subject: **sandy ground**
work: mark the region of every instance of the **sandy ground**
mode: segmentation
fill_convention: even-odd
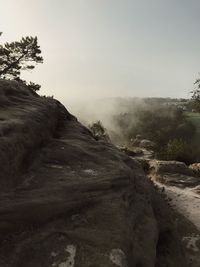
[[[196,226],[199,231],[200,229],[200,195],[199,195],[195,193],[190,189],[189,188],[181,189],[174,186],[164,186],[166,194],[171,202],[171,206],[175,208],[177,211],[181,213],[188,219]]]
[[[183,245],[186,251],[187,259],[188,266],[193,267],[200,267],[200,195],[195,193],[189,188],[181,189],[174,186],[167,186],[156,182],[156,184],[165,195],[168,202],[177,215],[179,220],[178,227],[180,231],[182,238]]]
[[[195,193],[193,190],[195,188],[179,188],[175,186],[169,186],[162,184],[158,182],[153,179],[153,181],[165,198],[173,210],[174,212],[174,219],[177,223],[178,230],[182,239],[183,247],[185,250],[187,265],[191,267],[200,267],[200,194]],[[137,159],[151,160],[153,156],[153,152],[143,149],[143,155],[136,157]],[[199,189],[196,191],[200,191]],[[151,174],[150,177],[151,180]]]

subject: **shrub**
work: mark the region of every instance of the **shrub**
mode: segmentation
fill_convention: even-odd
[[[89,128],[93,134],[97,139],[103,139],[107,141],[110,141],[110,139],[106,129],[101,122],[102,121],[97,121],[93,123],[94,124],[89,125]]]
[[[170,140],[166,146],[160,149],[161,150],[157,153],[157,157],[160,159],[165,160],[174,160],[184,162],[187,164],[188,164],[194,161],[195,156],[190,145],[184,140],[180,139],[172,139],[174,140]]]

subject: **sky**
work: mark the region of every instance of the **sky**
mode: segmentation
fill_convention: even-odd
[[[146,96],[161,97],[189,97],[196,77],[200,71],[200,37],[199,33],[200,19],[200,0],[82,0],[0,0],[0,31],[4,32],[0,38],[0,42],[20,40],[21,36],[38,36],[38,40],[44,59],[44,63],[39,65],[32,71],[23,74],[23,78],[38,83],[42,85],[40,93],[44,95],[53,96],[63,102],[87,98],[122,97],[142,97]]]

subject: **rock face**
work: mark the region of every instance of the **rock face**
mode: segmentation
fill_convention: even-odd
[[[182,162],[172,161],[165,161],[153,160],[149,162],[150,166],[150,174],[152,178],[159,182],[161,182],[168,185],[175,185],[181,187],[188,187],[186,186],[192,187],[197,186],[200,182],[200,177],[198,177],[196,172],[190,167],[186,166],[186,164]]]
[[[14,82],[1,81],[0,84],[0,156],[1,169],[0,176],[0,183],[1,189],[6,189],[18,183],[19,181],[18,177],[20,172],[32,161],[33,154],[52,138],[64,115],[68,119],[75,119],[66,110],[64,113],[62,105],[56,101],[49,98],[42,98],[28,90],[24,86]]]
[[[58,101],[48,98],[40,97],[18,83],[5,81],[0,81],[0,162],[1,166],[0,179],[1,200],[0,211],[0,267],[70,267],[74,266],[81,267],[112,267],[116,266],[127,267],[139,267],[186,266],[179,238],[169,210],[162,198],[156,192],[152,184],[147,179],[139,163],[130,158],[111,144],[101,140],[97,141],[88,129],[81,125]]]

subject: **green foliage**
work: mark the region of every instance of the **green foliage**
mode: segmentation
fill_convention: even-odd
[[[158,144],[159,147],[164,146],[168,143],[170,139],[179,138],[186,140],[192,136],[196,128],[190,123],[186,121],[183,111],[175,107],[160,105],[155,106],[151,104],[150,106],[143,108],[142,107],[136,111],[119,115],[114,117],[114,122],[116,126],[123,134],[127,141],[139,134],[145,139],[148,139]]]
[[[196,132],[196,128],[193,123],[190,122],[184,112],[180,109],[175,106],[157,105],[152,104],[147,107],[138,109],[136,112],[132,113],[121,114],[115,117],[115,123],[118,127],[123,132],[126,139],[126,144],[132,138],[136,137],[136,135],[140,135],[144,139],[148,139],[152,141],[156,144],[155,151],[157,158],[167,160],[178,160],[182,161],[187,162],[195,161],[196,156],[191,148],[193,145],[193,138]]]
[[[21,79],[17,77],[18,78],[13,79],[17,81],[17,82],[21,82],[22,84],[26,84],[27,88],[34,91],[35,92],[40,90],[41,86],[38,84],[31,82],[29,82],[29,83],[24,80]]]
[[[0,45],[0,78],[7,79],[13,79],[21,82],[26,83],[25,81],[20,79],[21,71],[26,70],[30,70],[34,69],[36,64],[39,63],[43,63],[43,59],[41,55],[41,51],[39,46],[37,37],[36,37],[26,36],[28,37],[24,37],[19,41],[17,41],[9,43],[8,42],[3,45]],[[35,91],[39,90],[40,86],[31,82],[28,84],[28,87]]]
[[[194,109],[198,112],[200,112],[200,78],[197,78],[195,82],[194,83],[195,88],[193,89],[195,90],[191,91],[192,95],[192,101],[193,109]]]
[[[179,139],[181,139],[185,141],[188,141],[189,142],[194,135],[196,130],[195,126],[189,121],[185,120],[181,123],[177,125],[179,126],[176,127],[175,133],[175,137]]]
[[[160,151],[157,152],[157,158],[165,160],[174,160],[184,162],[187,164],[190,164],[199,161],[200,149],[191,142],[190,143],[181,139],[172,139],[174,140],[170,140],[168,144],[164,147],[161,148]]]
[[[182,111],[176,108],[159,106],[161,107],[159,107],[150,109],[150,110],[143,111],[139,111],[137,115],[138,119],[137,128],[138,134],[140,134],[144,136],[144,138],[149,139],[153,141],[161,146],[166,144],[167,141],[168,143],[169,138],[173,138],[175,135],[175,131],[179,123],[183,122],[183,115]]]
[[[89,128],[93,134],[93,135],[99,139],[103,139],[107,141],[110,141],[110,139],[106,129],[101,122],[102,121],[97,121],[93,123],[94,124],[89,125]]]
[[[166,146],[167,147],[162,148],[157,154],[158,158],[166,160],[174,160],[178,161],[189,162],[190,160],[190,148],[186,142],[187,141],[185,141],[181,139],[172,139],[174,140],[170,140]]]
[[[97,121],[95,122],[89,126],[90,129],[95,135],[96,133],[103,134],[105,133],[105,129],[102,123],[100,122],[102,121]]]

